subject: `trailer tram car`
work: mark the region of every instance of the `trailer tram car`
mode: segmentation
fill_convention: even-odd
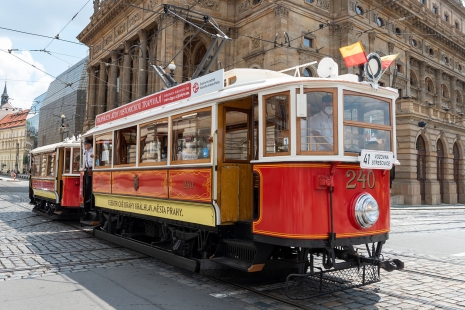
[[[290,268],[302,274],[313,271],[315,255],[322,258],[321,264],[328,270],[356,269],[363,265],[390,270],[401,268],[401,261],[383,261],[381,252],[390,230],[390,170],[396,159],[394,102],[398,95],[396,90],[358,81],[358,76],[350,74],[328,78],[297,77],[274,71],[253,69],[234,69],[226,72],[218,71],[143,98],[96,116],[96,126],[84,135],[94,141],[93,192],[96,205],[92,215],[99,225],[93,230],[96,236],[154,255],[163,260],[194,270],[225,266],[248,272],[257,272],[271,268]],[[366,246],[367,255],[357,253],[355,246]]]
[[[81,154],[81,146],[79,140],[72,138],[59,143],[43,146],[35,149],[31,151],[32,164],[31,181],[30,186],[32,187],[35,203],[33,211],[39,214],[44,215],[52,219],[65,220],[80,219],[81,213],[80,203],[82,202],[80,168]]]

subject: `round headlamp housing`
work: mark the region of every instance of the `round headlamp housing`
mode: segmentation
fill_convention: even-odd
[[[379,217],[380,213],[379,207],[377,202],[372,195],[366,193],[362,193],[355,199],[353,208],[354,212],[355,219],[358,225],[362,228],[368,228],[374,225],[377,221]]]

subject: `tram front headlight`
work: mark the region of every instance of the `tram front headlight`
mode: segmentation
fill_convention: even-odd
[[[363,193],[355,201],[355,205],[354,209],[356,222],[362,228],[369,228],[377,222],[380,213],[377,201],[374,198],[374,197],[367,193]]]

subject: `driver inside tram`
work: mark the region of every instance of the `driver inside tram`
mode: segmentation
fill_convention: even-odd
[[[312,146],[312,150],[325,151],[332,151],[333,149],[333,98],[332,94],[327,94],[322,96],[321,100],[314,103],[319,110],[319,112],[314,115],[310,118],[310,128],[313,140]]]

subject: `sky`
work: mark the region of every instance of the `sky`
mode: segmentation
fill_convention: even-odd
[[[88,55],[88,47],[80,44],[74,44],[42,37],[0,29],[0,90],[3,94],[4,85],[7,80],[7,91],[10,98],[10,102],[14,107],[26,109],[31,107],[34,98],[47,91],[49,85],[56,77]],[[0,27],[54,38],[59,32],[59,39],[80,43],[75,37],[89,24],[93,9],[93,0],[16,0],[12,1],[0,1]],[[45,50],[51,53],[32,51],[30,50]],[[10,55],[7,50],[12,50]]]

